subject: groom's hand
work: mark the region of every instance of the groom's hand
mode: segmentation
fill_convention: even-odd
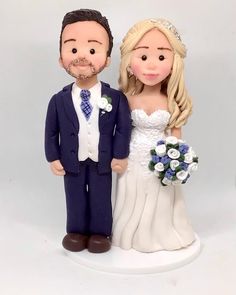
[[[56,160],[52,162],[51,161],[50,166],[51,170],[53,173],[54,174],[58,176],[64,176],[66,174],[64,168],[59,160]]]
[[[112,171],[117,173],[120,174],[124,173],[126,169],[128,164],[128,160],[127,158],[123,159],[117,159],[113,158],[111,164]]]

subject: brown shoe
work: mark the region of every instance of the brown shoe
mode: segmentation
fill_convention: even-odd
[[[100,235],[91,235],[88,241],[88,251],[94,253],[101,253],[109,251],[111,247],[111,241],[109,237]]]
[[[77,233],[68,233],[63,239],[62,244],[64,248],[70,251],[74,252],[78,252],[84,250],[86,247],[87,249],[88,237],[88,236]]]

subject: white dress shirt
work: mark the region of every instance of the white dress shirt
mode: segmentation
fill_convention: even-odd
[[[81,109],[80,105],[82,100],[80,96],[81,89],[74,83],[72,87],[72,98],[74,107],[76,111],[79,122],[79,132],[78,136],[79,146],[78,157],[79,161],[83,161],[89,158],[94,161],[98,163],[98,147],[100,134],[99,131],[99,114],[98,99],[101,98],[101,83],[99,82],[95,85],[89,89],[91,96],[89,100],[93,108],[89,120],[86,120],[85,116]]]

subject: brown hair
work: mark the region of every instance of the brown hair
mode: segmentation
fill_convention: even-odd
[[[113,38],[109,25],[107,18],[100,13],[99,11],[90,9],[80,9],[78,10],[72,11],[67,13],[64,17],[62,22],[62,26],[60,36],[60,51],[61,53],[62,41],[62,34],[65,27],[69,24],[76,23],[74,22],[89,21],[95,21],[103,27],[106,31],[108,35],[109,41],[109,48],[107,53],[107,57],[111,55],[111,53],[113,45]]]

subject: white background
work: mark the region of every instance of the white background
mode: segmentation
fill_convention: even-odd
[[[235,141],[236,111],[236,23],[235,16],[236,6],[233,1],[205,0],[121,1],[79,1],[53,0],[49,1],[15,0],[1,1],[0,14],[0,185],[0,293],[5,295],[16,294],[32,295],[43,294],[151,294],[235,294],[236,288],[235,278],[236,264],[236,195],[235,191],[236,181]],[[63,255],[61,241],[65,231],[65,205],[62,179],[52,176],[45,159],[43,144],[45,116],[48,102],[51,96],[73,80],[58,65],[59,50],[58,50],[61,22],[65,13],[78,8],[91,8],[100,10],[108,19],[114,36],[114,46],[111,66],[100,75],[101,79],[117,87],[119,56],[119,46],[124,35],[133,24],[141,19],[162,17],[168,19],[174,23],[188,49],[188,55],[185,62],[187,88],[194,101],[194,112],[184,130],[184,138],[194,147],[200,158],[200,169],[185,187],[186,200],[192,223],[203,244],[202,253],[193,263],[176,270],[160,274],[131,276],[100,273],[76,264]]]

